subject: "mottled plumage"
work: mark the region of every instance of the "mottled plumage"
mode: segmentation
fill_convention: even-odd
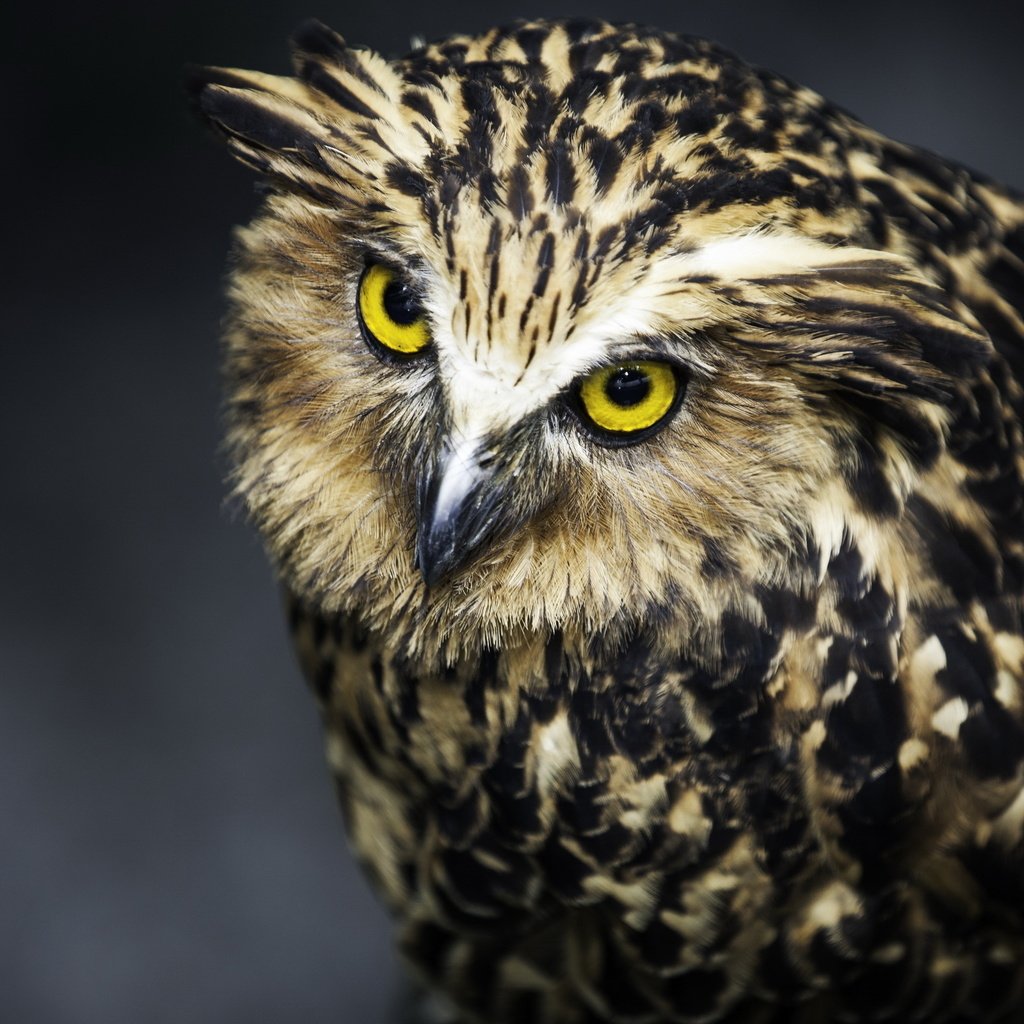
[[[288,592],[297,645],[325,717],[328,750],[355,850],[397,919],[407,959],[467,1020],[495,1024],[702,1021],[1020,1021],[1024,1012],[1024,197],[954,164],[880,136],[815,94],[699,40],[633,27],[570,21],[526,24],[438,43],[391,62],[312,23],[295,37],[296,78],[208,68],[195,78],[198,109],[270,186],[257,219],[237,235],[225,356],[229,437],[236,482]],[[605,367],[660,366],[670,410],[644,431],[597,430],[580,384]],[[394,323],[406,349],[377,344],[375,322]],[[366,267],[385,267],[371,303]],[[617,410],[633,408],[626,375]]]

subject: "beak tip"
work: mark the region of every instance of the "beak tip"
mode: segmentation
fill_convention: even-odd
[[[447,574],[453,566],[455,560],[451,557],[452,553],[450,546],[437,543],[439,539],[436,535],[428,534],[422,534],[417,544],[415,565],[418,569],[428,589],[433,589]]]
[[[421,561],[418,565],[421,577],[427,589],[430,590],[434,589],[441,578],[441,574],[437,570],[435,566],[429,565],[424,565]]]

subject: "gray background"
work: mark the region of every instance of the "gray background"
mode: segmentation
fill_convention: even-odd
[[[1024,65],[1009,3],[605,3],[583,6],[383,2],[311,8],[305,4],[154,3],[56,7],[5,15],[2,96],[3,249],[0,399],[0,1019],[32,1022],[227,1021],[380,1022],[394,1020],[399,987],[385,919],[350,861],[321,753],[318,721],[288,651],[275,588],[254,535],[225,510],[218,442],[216,349],[223,261],[232,224],[244,220],[256,204],[250,177],[189,119],[181,94],[181,67],[188,61],[287,71],[286,36],[307,15],[316,14],[354,41],[401,53],[411,32],[433,37],[531,13],[598,15],[711,36],[748,58],[811,85],[892,135],[936,149],[1019,186],[1024,185]]]

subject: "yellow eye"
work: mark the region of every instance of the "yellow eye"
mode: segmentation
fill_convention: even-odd
[[[424,350],[430,342],[430,332],[422,305],[415,293],[396,271],[382,264],[370,264],[364,272],[359,283],[357,300],[360,323],[367,341],[385,356],[411,357]]]
[[[578,392],[581,409],[594,426],[624,440],[654,427],[664,420],[675,407],[680,388],[679,376],[669,363],[650,361],[638,361],[618,364],[602,368],[590,374],[581,381]]]

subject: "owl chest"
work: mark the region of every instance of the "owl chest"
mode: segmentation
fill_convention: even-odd
[[[509,678],[496,658],[467,671],[427,678],[406,674],[371,649],[355,650],[349,645],[335,652],[326,717],[329,757],[339,780],[352,843],[387,901],[405,918],[430,917],[457,931],[528,931],[566,911],[592,908],[641,930],[656,923],[659,910],[684,902],[704,885],[760,894],[755,899],[768,902],[776,880],[799,870],[811,846],[800,800],[795,755],[781,757],[771,738],[770,713],[754,693],[735,686],[696,717],[691,692],[705,683],[696,674],[664,669],[645,661],[614,671],[573,674],[560,670],[524,681]],[[736,921],[725,912],[696,921],[709,940],[735,932]]]
[[[886,852],[906,839],[922,805],[913,789],[895,786],[858,747],[846,757],[852,730],[842,715],[787,724],[781,696],[793,683],[791,666],[766,642],[737,645],[737,657],[708,673],[695,663],[662,664],[645,652],[587,672],[570,670],[565,659],[549,658],[546,670],[516,676],[499,657],[431,677],[406,671],[369,642],[321,638],[319,661],[306,660],[324,708],[329,759],[338,780],[351,841],[369,876],[398,918],[407,958],[482,1020],[574,1023],[583,1006],[600,1007],[599,1020],[635,1020],[629,1008],[706,1005],[709,1015],[759,986],[790,987],[796,1000],[806,977],[831,977],[846,970],[848,958],[831,954],[831,921],[841,919],[866,943],[853,964],[898,947],[906,955],[892,969],[917,978],[950,958],[944,938],[922,953],[921,935],[943,936],[944,924],[931,918],[930,897]],[[965,992],[975,985],[976,962],[988,954],[980,947],[957,954]],[[535,1010],[525,1017],[516,1010],[526,978]],[[830,781],[842,767],[841,785],[815,788],[809,765]],[[849,863],[878,890],[861,891]]]

